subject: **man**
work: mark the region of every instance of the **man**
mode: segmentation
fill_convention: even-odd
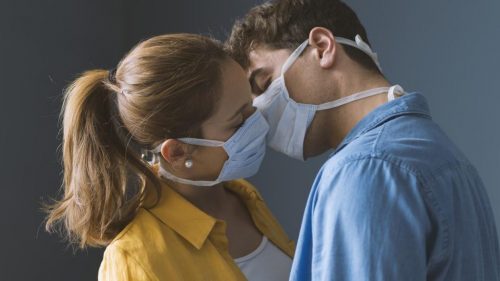
[[[333,148],[334,152],[318,173],[310,194],[304,216],[290,280],[455,280],[500,280],[500,254],[493,214],[482,182],[473,166],[432,120],[425,98],[417,93],[405,93],[401,87],[390,84],[381,72],[376,54],[372,51],[364,28],[353,11],[343,2],[332,0],[282,0],[262,4],[254,8],[234,26],[227,45],[232,55],[247,71],[256,98],[253,104],[262,111],[271,126],[267,141],[271,147],[294,158],[307,159]]]

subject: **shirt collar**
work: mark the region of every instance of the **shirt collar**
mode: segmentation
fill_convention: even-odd
[[[194,246],[196,248],[200,250],[216,223],[216,219],[203,212],[170,187],[166,183],[162,182],[161,192],[161,196],[156,206],[147,210],[151,213],[158,219]]]
[[[209,236],[218,220],[207,214],[195,206],[172,188],[166,183],[161,181],[162,185],[161,190],[161,196],[156,206],[147,210],[163,223],[169,227],[199,250],[203,245]],[[243,179],[224,183],[224,187],[236,193],[243,201],[247,205],[253,205],[258,201],[262,200],[261,195],[252,188]],[[153,169],[158,170],[157,164]]]
[[[415,114],[422,115],[431,119],[429,107],[425,98],[421,93],[408,93],[392,101],[380,106],[371,112],[360,121],[348,134],[337,148],[333,154],[337,152],[345,146],[362,135],[390,120],[398,116]]]

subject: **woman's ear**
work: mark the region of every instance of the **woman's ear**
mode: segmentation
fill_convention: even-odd
[[[335,38],[330,30],[326,28],[320,27],[314,27],[309,34],[309,45],[314,48],[314,53],[316,57],[319,61],[320,66],[323,68],[329,68],[333,66],[335,60],[336,54],[336,42]]]
[[[189,155],[187,149],[187,145],[177,140],[173,139],[167,139],[162,145],[161,149],[161,153],[163,157],[174,169],[178,169],[182,168]]]

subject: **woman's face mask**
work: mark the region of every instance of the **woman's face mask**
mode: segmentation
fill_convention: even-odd
[[[266,121],[259,111],[255,111],[231,137],[226,142],[211,140],[191,138],[179,138],[178,140],[187,144],[210,147],[221,147],[226,151],[228,158],[225,162],[221,170],[217,179],[208,181],[199,181],[181,178],[176,176],[160,166],[160,175],[175,182],[196,186],[213,186],[221,182],[250,177],[256,174],[264,157],[266,149],[266,137],[269,127]],[[163,144],[152,151],[158,156],[160,152]]]

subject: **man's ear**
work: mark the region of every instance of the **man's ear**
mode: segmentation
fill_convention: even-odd
[[[163,157],[174,169],[178,169],[182,168],[189,155],[187,145],[177,140],[173,139],[167,139],[162,145],[161,149],[161,153]]]
[[[314,27],[309,34],[309,45],[314,48],[314,53],[320,64],[321,68],[328,68],[332,67],[335,61],[336,55],[336,41],[334,36],[330,30],[326,28],[320,27]]]

